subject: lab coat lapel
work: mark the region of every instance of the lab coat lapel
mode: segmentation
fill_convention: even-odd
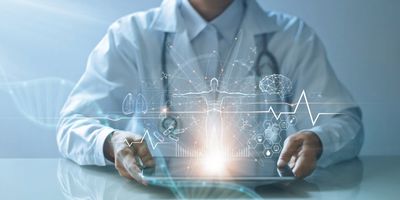
[[[201,91],[209,89],[203,77],[204,77],[200,68],[197,56],[194,52],[187,33],[185,29],[176,33],[174,37],[170,43],[169,54],[173,61],[172,65],[174,65],[178,73],[182,75],[188,82],[186,83],[192,86],[194,91]]]
[[[274,21],[272,16],[261,8],[256,1],[245,1],[246,7],[245,15],[242,22],[241,27],[235,39],[235,43],[227,60],[223,64],[224,74],[223,72],[221,87],[227,90],[231,90],[235,91],[239,90],[244,91],[254,91],[255,87],[254,85],[257,77],[255,75],[254,64],[260,49],[262,48],[258,41],[260,36],[277,31],[279,27]],[[243,84],[248,82],[248,85]]]
[[[175,80],[173,81],[175,85],[181,85],[175,88],[181,88],[183,84],[188,90],[197,91],[204,90],[208,90],[208,83],[205,82],[203,74],[201,74],[199,63],[193,49],[185,27],[183,19],[180,12],[179,7],[181,0],[164,0],[158,13],[153,22],[151,23],[150,28],[156,30],[168,33],[167,44],[167,57],[171,58],[167,66],[169,73],[178,74],[183,79]]]
[[[225,88],[230,87],[236,90],[240,88],[246,88],[245,90],[251,89],[250,87],[246,87],[245,83],[250,83],[248,84],[254,85],[254,79],[258,79],[261,77],[257,77],[255,64],[258,57],[262,48],[261,40],[262,35],[256,35],[251,31],[243,27],[238,34],[237,39],[228,59],[223,65],[225,69],[222,77],[223,83],[228,84]],[[262,74],[268,73],[269,69],[265,67],[261,67]],[[259,66],[266,66],[263,58]],[[239,84],[239,88],[237,87]]]
[[[177,29],[177,20],[178,22],[177,15],[178,11],[179,13],[178,7],[180,0],[164,0],[154,18],[149,27],[151,29],[160,31],[165,32],[175,32]]]

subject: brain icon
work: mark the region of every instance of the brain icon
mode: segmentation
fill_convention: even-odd
[[[259,83],[259,87],[262,92],[267,93],[270,95],[278,95],[282,97],[288,96],[291,94],[292,90],[292,84],[291,80],[287,77],[283,75],[279,74],[272,74],[274,75],[269,75],[264,77]]]

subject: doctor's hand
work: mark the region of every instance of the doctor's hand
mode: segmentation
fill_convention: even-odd
[[[322,152],[322,145],[320,140],[318,136],[313,132],[305,131],[294,134],[290,136],[285,140],[284,145],[277,164],[279,168],[283,168],[287,163],[292,170],[296,177],[303,178],[311,174],[316,167],[316,163],[318,159]]]
[[[112,134],[110,139],[106,140],[104,147],[104,153],[107,159],[114,162],[116,168],[121,176],[125,177],[129,179],[135,179],[139,183],[146,185],[146,183],[143,179],[141,173],[141,168],[148,167],[154,167],[154,161],[149,150],[145,141],[142,141],[142,136],[123,131],[117,131]]]

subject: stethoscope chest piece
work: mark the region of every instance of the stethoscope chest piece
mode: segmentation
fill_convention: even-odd
[[[168,115],[164,117],[161,121],[161,126],[163,130],[170,130],[172,131],[177,129],[177,125],[178,125],[177,119],[171,116]]]
[[[166,137],[167,137],[174,141],[179,141],[179,139],[178,134],[179,136],[182,132],[183,134],[182,130],[178,129],[178,121],[176,117],[172,116],[167,114],[168,115],[163,116],[160,122],[159,128],[161,133]]]

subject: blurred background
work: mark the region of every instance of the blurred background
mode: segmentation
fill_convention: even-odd
[[[56,146],[55,119],[70,90],[83,73],[88,55],[105,33],[109,25],[120,17],[133,12],[144,10],[158,6],[161,0],[99,0],[0,0],[0,120],[0,158],[35,158],[60,157]],[[396,124],[400,117],[399,101],[400,97],[400,22],[400,0],[337,0],[333,1],[309,0],[281,0],[277,1],[267,0],[258,1],[264,9],[280,11],[301,17],[319,33],[327,48],[330,60],[338,76],[349,89],[363,109],[366,136],[361,155],[400,155],[400,137]]]

